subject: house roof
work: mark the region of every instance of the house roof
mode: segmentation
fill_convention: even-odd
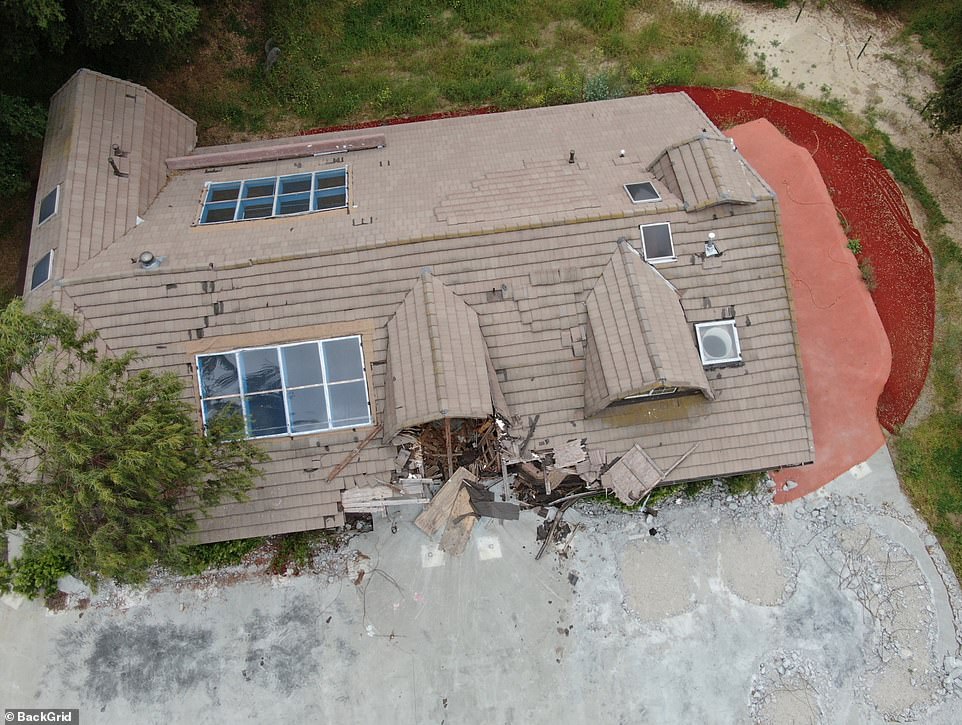
[[[687,480],[803,463],[813,459],[812,438],[779,234],[777,204],[768,186],[747,165],[741,166],[754,201],[694,208],[649,168],[664,150],[702,135],[736,151],[686,95],[668,94],[382,127],[383,144],[371,148],[173,172],[138,224],[98,252],[75,252],[73,231],[63,252],[88,260],[53,280],[63,308],[79,313],[113,351],[139,350],[137,365],[180,375],[186,384],[185,399],[199,409],[194,354],[268,343],[361,334],[375,423],[388,423],[388,395],[418,418],[436,403],[411,395],[405,385],[430,386],[412,361],[419,334],[401,336],[399,315],[425,267],[431,267],[430,285],[446,302],[434,306],[477,320],[498,390],[521,427],[538,415],[536,440],[562,444],[576,435],[616,459],[638,442],[664,471],[698,440],[700,445],[671,473],[671,480]],[[667,300],[659,274],[672,284],[686,324],[674,323],[670,350],[697,349],[694,324],[728,318],[738,325],[743,364],[704,371],[715,400],[695,396],[613,407],[586,417],[587,351],[617,344],[624,331],[606,329],[603,342],[585,304],[606,273],[620,237],[639,248],[641,223],[670,222],[676,260],[632,273],[661,298],[612,289],[637,308]],[[344,519],[338,505],[341,489],[392,475],[396,448],[376,438],[330,482],[327,475],[370,433],[367,427],[263,440],[271,458],[248,502],[223,504],[201,522],[200,541],[210,541],[339,525]],[[349,203],[345,209],[288,217],[206,225],[197,224],[207,182],[256,178],[346,167]],[[193,154],[236,152],[307,141],[337,146],[359,132],[336,133],[197,150]],[[465,405],[487,404],[478,357],[457,363],[450,355],[440,363],[447,381],[468,369],[474,387]],[[75,164],[76,147],[48,144],[43,169]],[[623,185],[650,180],[662,198],[654,202],[633,204]],[[148,249],[163,261],[157,268],[143,270],[129,260]],[[437,338],[451,336],[478,349],[477,336],[450,325]],[[90,90],[85,76],[79,76],[57,98]],[[723,255],[707,259],[702,253],[710,231]],[[30,258],[40,257],[43,242],[35,229]],[[407,363],[391,358],[404,344],[412,351]],[[109,189],[115,178],[97,177]],[[85,199],[101,193],[91,184]]]
[[[384,437],[387,442],[403,428],[446,418],[486,418],[494,413],[494,400],[503,400],[496,377],[491,377],[488,351],[482,334],[477,313],[427,270],[422,270],[416,282],[387,324],[387,356],[385,374]],[[499,391],[492,396],[492,389]]]
[[[167,182],[166,157],[189,152],[196,142],[195,122],[144,87],[81,68],[51,99],[34,219],[38,218],[41,198],[60,185],[58,212],[33,230],[28,264],[32,266],[52,248],[54,252],[53,279],[62,279],[132,230]],[[52,295],[50,287],[34,299]]]
[[[691,343],[691,333],[677,291],[624,239],[620,239],[599,280],[587,297],[587,330],[585,414],[591,416],[616,401],[660,387],[696,388],[709,398],[713,398],[698,351]]]
[[[666,148],[649,167],[656,177],[671,189],[672,193],[684,201],[686,209],[693,210],[724,203],[753,203],[756,197],[748,167],[729,139],[703,134],[693,139]]]

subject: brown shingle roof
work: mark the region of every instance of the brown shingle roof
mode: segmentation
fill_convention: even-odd
[[[492,388],[498,388],[497,379],[490,376],[487,350],[476,312],[428,271],[423,269],[416,283],[387,324],[387,358],[385,375],[384,438],[386,442],[404,428],[445,418],[485,418],[493,413]],[[499,388],[494,400],[502,397]]]
[[[586,302],[588,320],[585,395],[585,415],[592,416],[615,401],[646,392],[656,387],[673,387],[698,389],[708,398],[713,398],[692,334],[676,291],[626,240],[621,239]]]
[[[751,203],[757,199],[747,165],[728,139],[702,135],[694,139],[669,147],[649,166],[649,170],[692,210],[728,202],[735,203]]]
[[[436,283],[475,313],[504,399],[521,422],[538,414],[537,439],[562,444],[574,437],[586,438],[589,450],[604,448],[612,460],[640,441],[656,465],[666,471],[697,440],[700,446],[671,473],[671,481],[720,476],[812,460],[812,440],[781,250],[776,203],[768,187],[749,170],[755,203],[686,210],[682,199],[645,169],[667,147],[685,143],[705,128],[710,138],[723,137],[685,94],[668,94],[384,127],[385,147],[346,153],[342,159],[323,157],[253,163],[208,174],[201,170],[175,173],[142,215],[145,221],[64,278],[61,305],[79,311],[115,353],[139,349],[137,365],[178,374],[186,384],[185,399],[197,406],[196,377],[190,348],[200,335],[214,352],[219,335],[253,336],[311,326],[362,334],[373,408],[378,422],[384,422],[388,391],[389,323],[427,265]],[[598,344],[585,344],[589,325],[587,298],[605,272],[619,237],[640,245],[639,223],[670,222],[676,259],[657,268],[678,290],[687,325],[735,316],[744,364],[707,373],[715,401],[696,396],[607,408],[585,417],[586,377]],[[392,475],[395,448],[376,438],[330,483],[326,476],[370,431],[361,428],[264,440],[271,458],[248,503],[225,503],[200,523],[202,542],[341,524],[339,490]],[[344,210],[277,219],[194,227],[206,182],[326,169],[335,163],[349,168],[350,206]],[[661,202],[633,205],[622,185],[654,179]],[[149,272],[129,263],[144,248],[167,259]],[[710,230],[724,255],[709,266],[699,255]],[[41,173],[50,174],[77,150],[52,148]],[[31,259],[45,253],[39,230],[32,237]],[[473,386],[481,387],[482,370],[472,363]],[[323,136],[331,141],[358,135],[344,132]],[[575,164],[566,163],[571,148],[577,149]],[[63,104],[76,87],[54,100]]]
[[[50,249],[55,249],[53,279],[60,279],[107,248],[137,225],[139,216],[143,215],[167,181],[166,157],[192,149],[196,139],[195,122],[140,85],[113,78],[82,68],[52,97],[44,143],[43,161],[38,186],[37,204],[51,190],[60,185],[59,212],[38,227],[35,218],[28,264],[32,265]]]

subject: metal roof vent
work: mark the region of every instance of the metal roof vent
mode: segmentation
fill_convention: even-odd
[[[704,254],[706,258],[720,256],[721,253],[715,244],[716,234],[713,232],[709,232],[708,239],[705,244],[705,250]]]
[[[136,260],[132,260],[143,269],[149,270],[157,268],[161,264],[161,259],[157,257],[150,251],[143,251]]]

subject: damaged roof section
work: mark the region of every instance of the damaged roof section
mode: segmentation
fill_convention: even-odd
[[[384,416],[384,441],[388,441],[405,428],[447,418],[479,419],[489,417],[495,410],[507,418],[507,408],[481,330],[477,313],[426,268],[388,323],[388,340]]]
[[[621,239],[597,283],[587,298],[588,328],[586,357],[585,414],[590,417],[614,402],[667,387],[699,391],[709,399],[713,397],[677,292],[626,240]]]
[[[686,209],[690,211],[723,203],[753,203],[757,199],[747,168],[729,139],[701,136],[690,141],[669,147],[647,168],[678,197],[683,200]]]

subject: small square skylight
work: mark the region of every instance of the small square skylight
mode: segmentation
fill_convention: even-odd
[[[623,185],[633,203],[638,203],[660,201],[661,197],[651,182],[646,181],[627,184]]]
[[[52,268],[53,250],[50,250],[35,263],[32,272],[30,290],[35,290],[50,279],[52,272]]]
[[[41,200],[38,217],[38,226],[43,223],[56,214],[59,208],[59,192],[60,186],[58,185]]]
[[[704,366],[708,366],[732,363],[741,361],[741,353],[737,330],[734,320],[722,320],[696,324],[695,326],[700,355]]]
[[[676,260],[669,222],[641,225],[642,251],[645,260],[650,263],[662,263]]]

